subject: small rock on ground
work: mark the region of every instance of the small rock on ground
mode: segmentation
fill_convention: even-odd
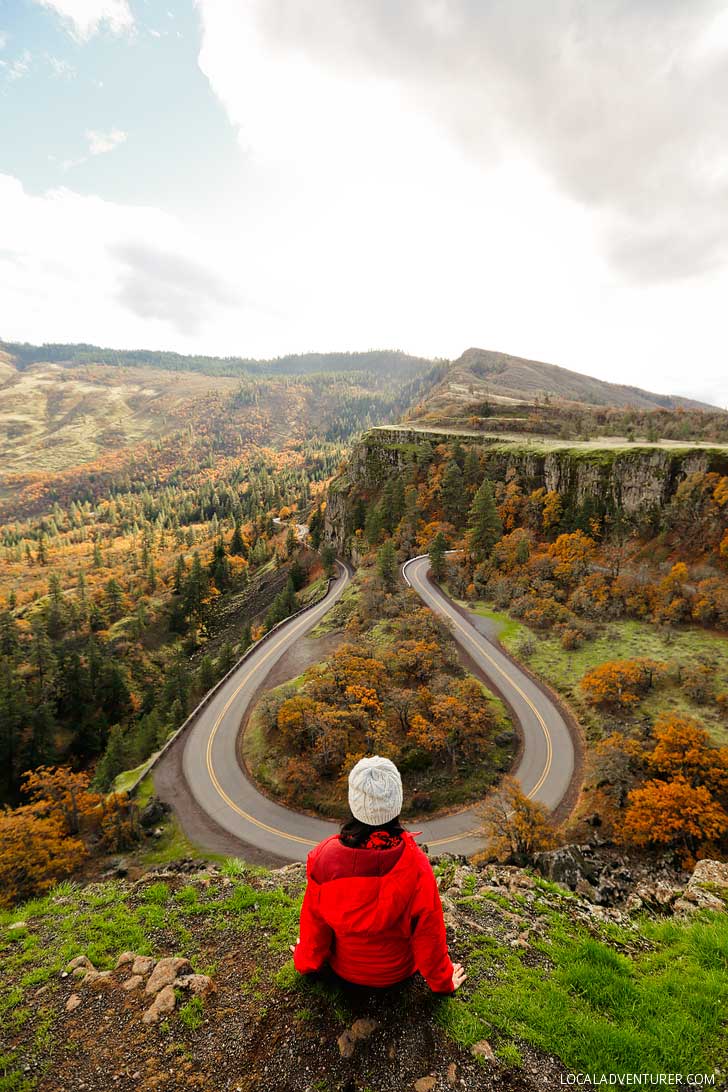
[[[416,1080],[414,1086],[416,1092],[432,1092],[430,1091],[436,1087],[436,1077],[432,1075],[428,1075]]]
[[[83,968],[93,970],[95,969],[89,958],[85,955],[81,954],[70,961],[65,969],[70,972]]]
[[[497,1059],[490,1044],[487,1040],[482,1040],[475,1043],[471,1048],[472,1054],[477,1057],[482,1057],[493,1063],[497,1062]]]
[[[379,1026],[376,1020],[369,1018],[360,1018],[355,1021],[349,1030],[350,1038],[356,1041],[368,1039]]]
[[[132,974],[137,975],[148,975],[152,970],[154,966],[154,958],[147,956],[137,956],[134,961],[132,967]]]
[[[189,990],[192,995],[205,995],[213,990],[212,981],[208,975],[192,973],[183,975],[174,979],[173,986]]]
[[[175,1007],[176,999],[173,987],[170,983],[160,989],[151,1005],[145,1012],[142,1018],[145,1024],[158,1023],[160,1016],[172,1011]]]
[[[157,962],[146,985],[146,993],[151,994],[156,993],[166,986],[170,986],[180,974],[185,974],[192,971],[191,965],[188,959],[179,957],[164,957]]]

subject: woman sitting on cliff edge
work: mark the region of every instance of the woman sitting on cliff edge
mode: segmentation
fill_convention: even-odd
[[[319,971],[327,964],[344,981],[363,986],[384,987],[395,985],[419,972],[434,992],[451,994],[467,977],[461,964],[453,965],[449,957],[441,902],[430,861],[399,821],[402,804],[402,785],[399,772],[391,760],[375,755],[358,761],[349,774],[349,802],[352,818],[308,855],[306,889],[300,917],[300,938],[292,949],[295,967],[302,974]]]

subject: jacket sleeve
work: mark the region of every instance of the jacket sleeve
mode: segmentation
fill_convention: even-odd
[[[310,973],[320,969],[330,954],[334,936],[333,931],[320,915],[310,884],[307,884],[300,915],[300,939],[294,950],[293,957],[295,968],[302,974]]]
[[[417,888],[412,905],[412,945],[416,966],[433,992],[452,993],[453,965],[448,952],[442,906],[436,880],[429,861],[425,859],[422,863]]]

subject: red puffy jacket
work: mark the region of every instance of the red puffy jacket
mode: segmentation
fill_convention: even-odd
[[[309,973],[321,969],[326,960],[338,975],[353,983],[371,986],[390,986],[419,971],[434,992],[452,992],[453,965],[448,954],[441,901],[430,862],[407,831],[392,848],[351,848],[342,844],[337,834],[327,839],[308,854],[307,869],[308,882],[300,916],[300,940],[294,951],[294,962],[298,972]]]

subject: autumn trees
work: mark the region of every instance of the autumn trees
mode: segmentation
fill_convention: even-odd
[[[700,724],[693,718],[673,714],[660,717],[656,723],[650,740],[640,756],[645,779],[629,792],[623,823],[623,838],[632,845],[675,847],[686,860],[694,860],[697,856],[718,855],[728,850],[728,747],[715,747]]]
[[[23,792],[30,802],[14,809],[0,809],[0,906],[24,900],[48,891],[57,881],[78,869],[89,854],[100,850],[117,852],[130,846],[139,835],[133,806],[124,795],[112,794],[108,796],[91,791],[88,774],[73,772],[66,767],[41,767],[24,776]]]
[[[403,591],[382,632],[379,616],[364,617],[368,597],[362,595],[357,616],[358,639],[343,645],[324,662],[309,669],[293,693],[284,691],[261,706],[260,715],[267,735],[265,769],[274,765],[279,789],[291,803],[339,809],[345,797],[345,777],[351,765],[364,754],[378,753],[387,755],[407,769],[420,771],[416,780],[425,783],[442,780],[455,793],[462,779],[475,771],[488,782],[501,770],[505,751],[496,745],[495,736],[503,729],[503,714],[475,679],[464,676],[451,649],[446,632],[427,610],[414,607]],[[370,635],[372,626],[377,627],[376,640]],[[270,774],[263,773],[269,785]]]
[[[544,805],[530,799],[524,794],[516,779],[506,775],[495,792],[488,796],[480,809],[482,832],[487,844],[486,850],[479,855],[481,859],[492,860],[521,865],[531,863],[536,853],[552,848],[556,843],[556,832],[549,813]]]
[[[613,496],[538,486],[511,466],[499,477],[500,454],[490,459],[486,446],[457,439],[449,443],[419,442],[397,453],[396,472],[384,474],[378,489],[351,489],[351,528],[363,546],[379,547],[386,538],[392,538],[401,556],[428,551],[440,535],[448,548],[465,549],[461,559],[447,564],[447,580],[457,595],[476,594],[506,606],[531,626],[555,632],[569,650],[588,640],[594,623],[631,617],[669,626],[693,622],[728,629],[728,476],[713,472],[688,474],[663,512],[649,520],[626,522]],[[646,537],[660,530],[673,557],[657,565],[649,551],[643,551]],[[519,550],[500,550],[501,536],[518,544]],[[395,492],[405,504],[391,505]],[[439,538],[435,553],[443,550]]]
[[[634,707],[665,673],[666,664],[645,657],[626,660],[608,661],[586,672],[581,681],[581,689],[592,704],[614,710],[627,710]]]
[[[587,794],[591,808],[596,809],[605,833],[630,846],[674,851],[687,866],[700,856],[722,856],[728,853],[728,747],[716,746],[698,719],[674,712],[660,714],[647,732],[623,729],[612,732],[598,743],[590,756]]]

